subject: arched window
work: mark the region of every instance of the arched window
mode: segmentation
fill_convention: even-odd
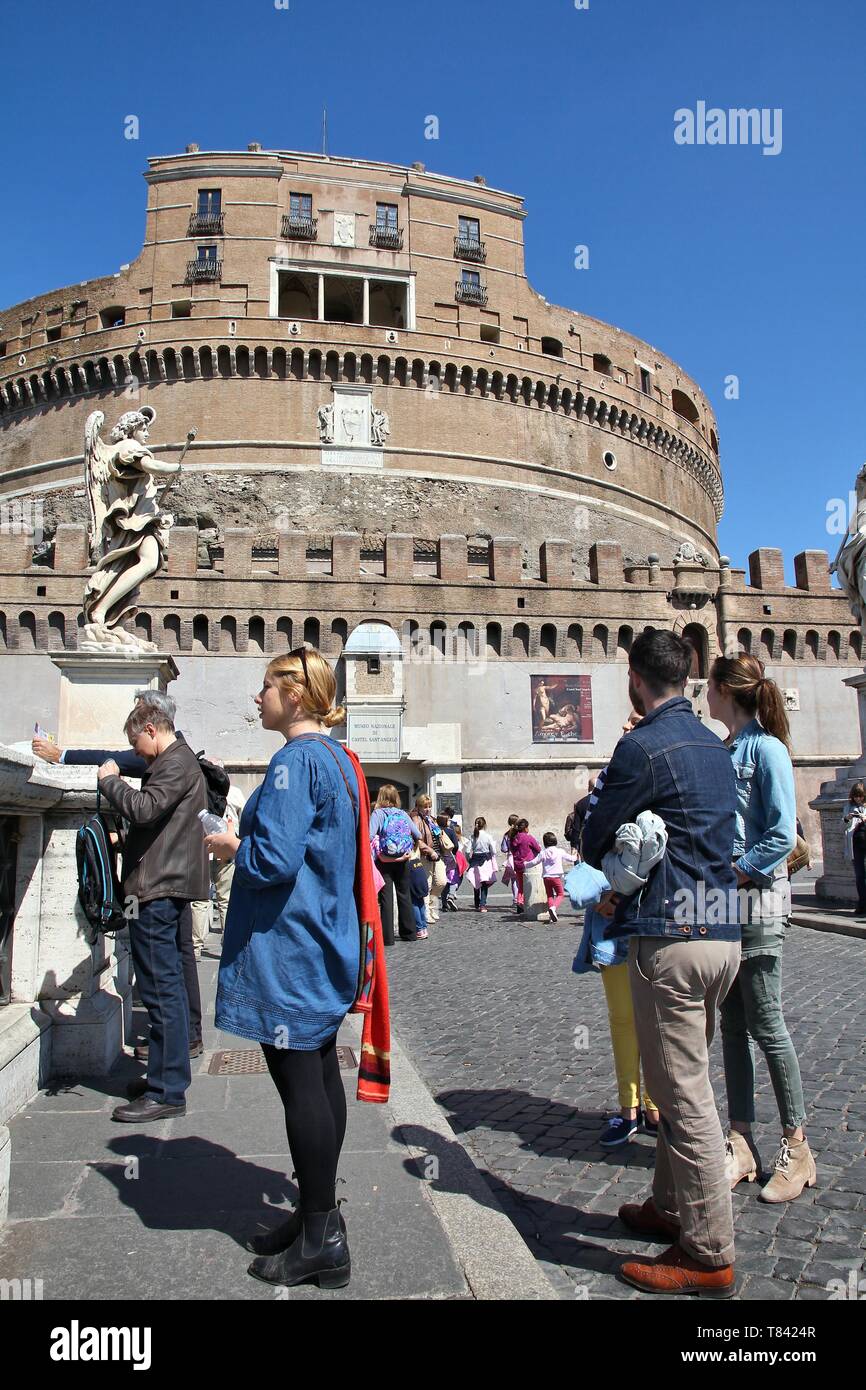
[[[474,625],[470,622],[464,621],[458,625],[456,637],[456,656],[458,661],[466,661],[474,659],[476,655],[476,633]]]
[[[497,658],[501,657],[502,651],[502,632],[500,623],[488,623],[486,626],[486,656],[489,658]]]
[[[813,629],[806,632],[805,643],[805,655],[807,660],[814,661],[818,660],[819,646],[819,633]]]
[[[260,616],[254,616],[249,619],[248,636],[248,650],[256,652],[264,652],[265,648],[265,628],[264,619]]]
[[[135,618],[135,629],[136,635],[147,641],[151,641],[152,623],[151,616],[146,613],[139,612]]]
[[[618,631],[617,644],[617,659],[627,659],[633,640],[633,629],[629,626],[621,626]]]
[[[339,618],[331,621],[331,631],[332,649],[336,654],[341,654],[346,643],[348,635],[348,624],[345,619]]]
[[[841,650],[841,637],[839,632],[834,630],[828,633],[827,644],[827,659],[839,662]]]
[[[852,630],[849,635],[849,656],[853,657],[859,663],[861,658],[862,636],[860,630]]]
[[[447,635],[446,624],[440,620],[436,620],[430,626],[430,643],[431,653],[438,654],[443,657],[446,655],[446,645]]]
[[[773,631],[769,629],[764,629],[761,633],[761,642],[762,654],[765,659],[772,660],[774,652],[774,644],[775,640]]]
[[[592,647],[592,655],[594,659],[604,659],[607,657],[608,635],[608,628],[604,625],[597,625],[593,628]]]
[[[738,646],[740,654],[748,655],[751,654],[752,644],[752,634],[750,630],[743,628],[738,631],[737,638]]]
[[[699,422],[699,412],[691,398],[679,389],[673,389],[671,398],[673,411],[679,416],[694,424]]]
[[[784,660],[793,662],[796,658],[797,635],[795,630],[784,630],[783,641],[783,658]]]
[[[404,661],[423,661],[428,653],[428,635],[426,629],[421,629],[419,623],[412,619],[405,619],[402,625],[401,632],[401,645]]]
[[[303,638],[304,642],[317,649],[319,648],[320,642],[320,622],[318,618],[313,617],[309,617],[304,621]]]
[[[65,619],[62,612],[51,612],[48,618],[48,648],[54,650],[63,650],[65,643]]]
[[[582,655],[583,643],[583,632],[582,627],[579,623],[574,623],[569,625],[566,638],[566,649],[565,654],[566,658],[577,659]]]
[[[233,652],[237,650],[237,627],[236,618],[232,615],[222,616],[220,623],[220,652]]]
[[[292,649],[292,619],[284,616],[279,618],[276,623],[276,634],[278,639],[282,638],[282,641],[278,640],[276,643],[276,650],[288,650]]]
[[[194,617],[193,622],[192,647],[193,653],[209,651],[209,622],[206,616],[201,614]]]
[[[683,639],[693,647],[693,656],[689,675],[691,679],[705,678],[708,674],[708,635],[706,629],[700,624],[688,624],[683,631]]]
[[[163,618],[163,640],[167,651],[176,651],[180,649],[180,640],[181,628],[179,615],[169,614]]]
[[[8,645],[6,616],[5,612],[0,612],[0,650],[6,650]]]
[[[512,646],[512,654],[518,658],[528,658],[529,654],[529,629],[527,625],[523,623],[515,624],[513,631]]]
[[[557,633],[555,625],[551,624],[543,624],[540,632],[539,655],[556,659]]]
[[[18,650],[23,651],[34,651],[36,647],[36,619],[32,612],[26,611],[19,614],[18,621]]]

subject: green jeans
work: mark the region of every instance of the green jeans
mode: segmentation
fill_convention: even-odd
[[[743,926],[744,956],[733,984],[720,1006],[723,1055],[730,1121],[752,1124],[755,1119],[755,1042],[765,1056],[783,1127],[797,1127],[805,1122],[804,1098],[798,1058],[784,1020],[781,1001],[782,965],[781,945],[784,927],[773,933],[769,923],[762,928]],[[764,950],[754,954],[744,954],[755,944],[750,939],[756,931],[762,934]]]

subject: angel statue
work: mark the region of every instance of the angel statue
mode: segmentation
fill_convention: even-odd
[[[94,570],[87,583],[83,603],[85,623],[79,636],[79,649],[105,651],[156,651],[156,644],[144,641],[121,627],[123,620],[134,615],[141,584],[159,570],[166,559],[169,531],[175,518],[159,506],[167,487],[160,493],[155,480],[158,475],[178,476],[185,449],[176,463],[159,463],[147,446],[148,432],[156,413],[149,405],[123,414],[110,434],[108,446],[99,435],[105,416],[95,410],[86,420],[84,460],[90,511],[89,548]],[[195,433],[189,432],[187,446]]]
[[[831,574],[836,573],[842,588],[850,601],[852,613],[866,636],[866,464],[859,471],[855,482],[856,514],[853,524],[849,526],[835,561],[830,567]]]

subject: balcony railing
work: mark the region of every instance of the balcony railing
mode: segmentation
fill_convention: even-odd
[[[291,239],[313,241],[317,240],[317,218],[309,217],[299,217],[289,214],[282,217],[282,239]]]
[[[486,262],[486,243],[477,239],[459,235],[454,238],[454,254],[455,258],[478,262]]]
[[[403,228],[371,224],[369,230],[369,244],[374,247],[396,251],[403,250]]]
[[[200,261],[194,260],[187,263],[186,283],[201,281],[217,281],[221,279],[222,267],[222,260],[216,260]]]
[[[487,286],[464,281],[461,279],[456,282],[455,289],[455,297],[457,301],[486,307],[488,295]]]
[[[224,229],[224,213],[193,213],[188,224],[188,236],[222,236]]]

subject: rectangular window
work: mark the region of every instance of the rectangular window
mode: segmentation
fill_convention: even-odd
[[[191,300],[181,300],[172,302],[171,307],[171,314],[172,318],[187,318],[191,317]]]
[[[197,260],[199,264],[209,264],[216,263],[217,259],[217,246],[215,245],[201,246],[197,247]]]
[[[462,241],[475,242],[480,241],[480,223],[478,219],[471,218],[460,216],[458,220],[458,226],[459,236]]]
[[[46,329],[46,342],[55,342],[61,339],[61,326],[54,326]]]
[[[650,373],[646,368],[640,367],[640,388],[643,393],[650,394],[651,390],[651,378]]]
[[[308,220],[312,218],[312,196],[308,194],[290,193],[290,217],[293,221],[298,220]]]
[[[480,272],[464,269],[461,272],[463,284],[475,287],[480,287],[481,282],[480,277]]]
[[[396,230],[398,225],[398,209],[397,205],[377,203],[376,208],[376,225],[378,229]]]
[[[198,203],[197,212],[199,217],[215,217],[221,213],[221,189],[198,189]]]

